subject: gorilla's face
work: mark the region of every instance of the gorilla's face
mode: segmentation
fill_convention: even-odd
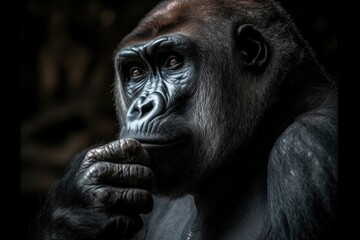
[[[193,127],[192,103],[197,86],[197,71],[195,61],[196,47],[189,38],[181,35],[167,35],[147,42],[143,44],[138,44],[123,48],[119,52],[116,57],[116,62],[124,98],[130,103],[120,135],[121,138],[133,138],[141,142],[151,155],[151,166],[157,177],[158,186],[161,192],[177,188],[178,180],[188,178],[187,174],[194,169],[193,159],[195,131]],[[161,188],[163,182],[167,182]]]
[[[261,111],[260,101],[257,97],[257,82],[252,75],[254,71],[263,70],[267,62],[267,48],[261,34],[248,24],[237,24],[237,28],[231,20],[223,20],[227,27],[214,32],[211,27],[201,26],[201,19],[196,23],[188,23],[191,27],[163,34],[158,33],[153,36],[146,36],[151,32],[154,19],[159,18],[158,22],[164,22],[161,18],[168,14],[181,14],[179,13],[166,13],[160,8],[142,22],[121,44],[115,58],[117,74],[116,92],[119,109],[123,124],[120,138],[133,138],[141,142],[151,155],[151,167],[155,175],[155,187],[158,192],[170,194],[180,194],[191,191],[210,172],[218,168],[224,159],[228,159],[246,141],[257,121]],[[176,11],[176,8],[166,8],[166,11]]]

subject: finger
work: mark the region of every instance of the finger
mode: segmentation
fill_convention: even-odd
[[[87,166],[95,162],[101,161],[119,163],[129,163],[140,164],[145,166],[149,166],[149,155],[139,142],[134,139],[128,139],[122,139],[115,141],[109,143],[105,145],[98,148],[93,149],[88,152],[85,157],[84,165]]]
[[[82,184],[87,185],[97,185],[107,183],[115,186],[143,188],[149,190],[152,188],[154,177],[152,170],[148,167],[136,164],[118,164],[107,162],[97,162],[90,166],[85,175]]]
[[[152,210],[153,206],[153,198],[150,192],[146,190],[134,188],[120,188],[107,186],[103,186],[97,188],[93,190],[91,195],[93,201],[94,207],[103,208],[107,208],[111,207],[115,211],[132,214],[148,213]]]
[[[119,237],[120,236],[124,236],[129,237],[140,230],[143,226],[143,224],[142,219],[138,216],[125,216],[122,215],[118,216],[110,217],[108,221],[102,226],[103,232],[102,236],[106,239],[111,239],[111,237],[115,236]]]

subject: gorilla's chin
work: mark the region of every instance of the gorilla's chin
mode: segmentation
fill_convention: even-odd
[[[195,172],[196,164],[194,156],[193,143],[187,138],[182,138],[177,141],[170,143],[162,144],[144,143],[142,144],[149,154],[150,158],[150,167],[154,173],[155,177],[154,188],[153,190],[155,194],[167,195],[177,197],[185,194],[190,191],[191,183],[195,178],[196,174]]]

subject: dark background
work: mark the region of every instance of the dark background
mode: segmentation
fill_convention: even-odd
[[[116,139],[118,131],[115,113],[113,109],[112,88],[114,73],[112,62],[112,54],[117,44],[159,0],[76,0],[27,0],[24,5],[22,15],[23,58],[22,65],[21,100],[22,107],[21,116],[20,147],[20,183],[21,229],[23,239],[27,239],[29,223],[33,222],[34,214],[40,201],[40,197],[62,173],[69,160],[78,152],[96,143],[105,143]],[[282,0],[282,5],[286,8],[322,63],[333,77],[338,78],[337,24],[336,9],[327,1],[293,0]]]

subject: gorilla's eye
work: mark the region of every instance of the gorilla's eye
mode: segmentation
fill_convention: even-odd
[[[178,66],[182,63],[182,59],[180,57],[172,55],[173,56],[168,57],[165,64],[165,68],[173,68]]]
[[[144,75],[144,72],[141,68],[137,67],[132,67],[130,70],[130,77],[132,78],[136,78],[141,76]]]
[[[178,64],[178,59],[176,58],[171,58],[169,61],[169,66],[176,66],[174,65]]]

